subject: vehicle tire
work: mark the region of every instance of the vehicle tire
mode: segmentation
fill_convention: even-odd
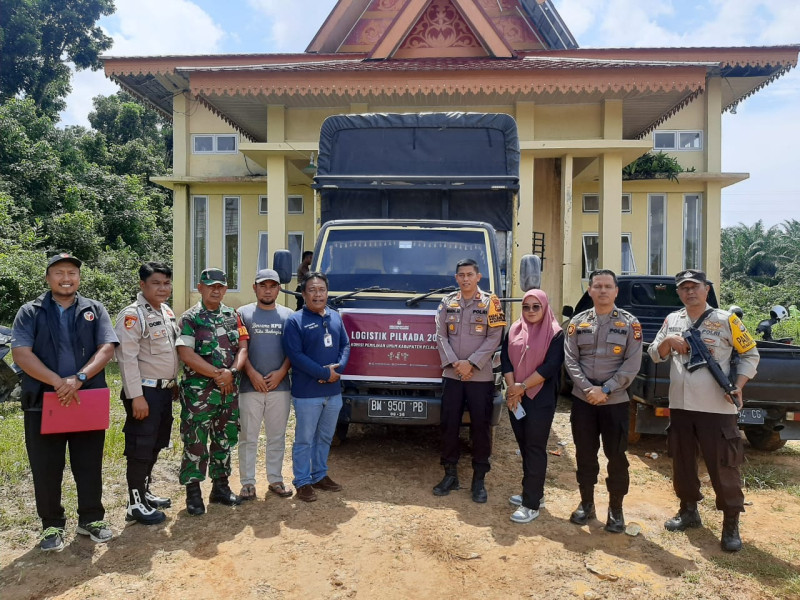
[[[636,420],[639,403],[635,400],[631,400],[629,410],[629,419],[628,444],[634,444],[639,442],[642,434],[636,431]]]
[[[758,450],[766,452],[773,452],[785,446],[786,440],[780,438],[780,432],[766,428],[758,427],[744,429],[745,436],[752,447]]]

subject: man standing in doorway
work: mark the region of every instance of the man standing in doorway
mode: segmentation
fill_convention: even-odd
[[[702,526],[697,504],[702,498],[698,469],[698,449],[702,453],[716,496],[716,508],[723,512],[721,548],[729,552],[739,551],[742,546],[738,528],[740,512],[744,512],[740,467],[743,460],[743,446],[737,422],[737,399],[740,403],[742,387],[756,374],[759,356],[755,343],[738,317],[720,309],[714,309],[706,302],[710,287],[703,271],[689,269],[676,275],[678,295],[685,308],[669,314],[647,351],[655,363],[671,359],[669,396],[670,424],[668,431],[668,449],[673,461],[673,487],[680,501],[680,509],[675,517],[666,521],[665,528],[670,531],[679,531]],[[701,339],[724,373],[729,375],[732,353],[739,353],[735,385],[736,389],[728,393],[719,386],[708,368],[689,369],[690,348],[682,333],[692,328],[699,330]]]
[[[304,307],[290,316],[285,324],[283,340],[285,352],[292,365],[291,392],[296,419],[295,438],[292,452],[294,479],[293,483],[297,490],[297,498],[307,503],[317,500],[315,489],[334,492],[340,491],[343,487],[329,477],[327,461],[342,401],[340,374],[346,367],[350,351],[350,342],[339,314],[327,307],[328,279],[322,272],[310,272],[301,283]]]
[[[189,515],[200,515],[206,512],[199,483],[206,478],[206,469],[213,482],[209,502],[231,506],[241,504],[241,498],[233,493],[228,485],[231,468],[231,448],[237,443],[239,424],[238,389],[240,374],[246,360],[248,334],[236,311],[222,303],[227,287],[226,273],[216,267],[202,271],[198,285],[201,301],[183,314],[180,320],[180,335],[176,343],[179,356],[186,366],[181,383],[182,393],[181,432],[184,444],[184,449],[179,478],[181,483],[186,486],[186,504]]]
[[[22,369],[21,400],[24,417],[25,443],[31,467],[37,512],[44,526],[39,545],[42,551],[61,551],[64,547],[66,517],[60,500],[67,446],[70,454],[70,464],[78,493],[78,534],[89,536],[94,542],[103,543],[111,539],[112,533],[104,519],[105,511],[102,502],[102,464],[105,436],[105,430],[47,434],[41,434],[43,397],[44,392],[55,392],[63,405],[78,401],[78,391],[107,387],[103,370],[113,355],[118,340],[107,312],[101,303],[79,295],[81,261],[66,252],[49,258],[45,277],[50,290],[20,308],[15,318],[11,345],[14,362]]]
[[[455,277],[460,289],[443,298],[436,316],[437,343],[443,369],[444,388],[442,398],[440,424],[442,439],[441,461],[445,474],[441,482],[433,488],[434,495],[443,496],[459,488],[457,465],[460,457],[459,446],[459,432],[465,404],[469,412],[473,455],[472,461],[473,473],[471,489],[473,502],[486,503],[489,497],[483,480],[490,469],[491,443],[491,420],[495,387],[492,357],[499,347],[506,320],[498,297],[477,287],[482,277],[477,262],[472,259],[463,259],[457,263]]]
[[[161,509],[171,507],[171,500],[152,493],[150,487],[153,469],[160,451],[169,445],[173,419],[171,407],[177,391],[178,358],[175,344],[178,332],[175,315],[166,302],[172,294],[172,271],[169,266],[156,262],[147,262],[139,268],[140,290],[135,301],[122,310],[117,317],[115,329],[120,341],[116,354],[122,380],[122,400],[127,416],[123,430],[125,434],[126,473],[129,495],[126,520],[149,525],[163,522],[166,518]]]
[[[615,306],[618,289],[616,276],[613,271],[602,269],[591,273],[589,279],[589,291],[594,307],[573,317],[568,327],[565,348],[565,367],[573,382],[572,395],[571,426],[576,453],[577,477],[581,500],[569,520],[582,526],[595,516],[594,489],[599,472],[598,452],[602,441],[603,450],[608,460],[608,475],[606,482],[609,498],[608,515],[605,530],[614,533],[622,533],[625,528],[623,500],[629,489],[629,465],[626,455],[629,424],[629,398],[626,391],[640,368],[642,348],[642,330],[639,321],[631,314]]]
[[[267,437],[266,450],[266,469],[269,491],[283,498],[291,497],[293,491],[284,485],[282,471],[285,448],[285,437],[291,402],[288,374],[290,364],[283,350],[282,340],[284,325],[293,312],[275,301],[281,291],[279,275],[271,269],[263,269],[257,273],[253,287],[257,301],[240,308],[239,313],[250,337],[248,345],[248,355],[244,365],[245,376],[241,383],[239,400],[241,431],[239,443],[239,466],[242,488],[239,495],[244,500],[255,499],[256,465],[259,435],[263,421]]]

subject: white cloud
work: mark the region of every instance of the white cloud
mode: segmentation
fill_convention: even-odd
[[[248,0],[249,6],[265,16],[269,24],[266,41],[268,45],[278,52],[303,52],[335,5],[334,0],[305,0],[302,4],[283,0]]]

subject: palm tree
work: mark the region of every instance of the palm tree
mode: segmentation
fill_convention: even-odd
[[[794,231],[795,227],[800,230],[800,224],[797,220],[788,221],[782,226],[773,226],[766,229],[760,220],[751,226],[740,223],[735,226],[723,229],[721,243],[721,274],[724,279],[754,279],[762,283],[770,284],[781,265],[793,262],[800,244],[800,231]]]

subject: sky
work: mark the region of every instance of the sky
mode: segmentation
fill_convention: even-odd
[[[184,54],[303,52],[335,4],[333,0],[116,0],[116,13],[98,23],[115,42],[108,56],[134,56]],[[552,0],[580,47],[637,47],[758,46],[800,43],[800,0]],[[738,105],[737,114],[723,114],[723,171],[750,173],[750,179],[722,190],[722,227],[762,220],[767,227],[800,218],[800,179],[797,175],[798,140],[800,136],[800,70],[795,69]],[[87,125],[94,95],[114,93],[118,88],[100,72],[83,71],[76,74],[61,125]]]

